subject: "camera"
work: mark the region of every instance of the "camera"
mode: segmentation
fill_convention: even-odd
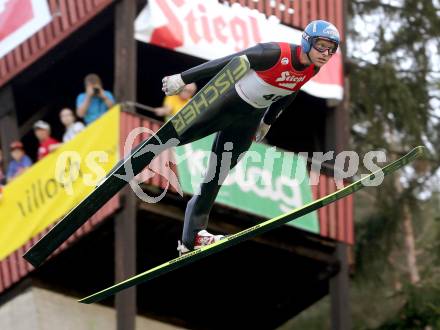
[[[98,87],[93,87],[93,94],[95,95],[99,95],[100,93],[100,88]]]

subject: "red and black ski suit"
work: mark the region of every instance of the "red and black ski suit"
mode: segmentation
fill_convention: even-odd
[[[214,178],[208,182],[202,183],[200,189],[189,201],[186,209],[182,242],[186,247],[192,249],[197,232],[207,228],[210,212],[220,188],[230,170],[237,164],[241,157],[250,147],[262,119],[265,124],[271,125],[286,107],[291,104],[301,86],[319,71],[313,64],[306,67],[299,62],[300,46],[283,43],[262,43],[243,51],[223,58],[210,61],[190,69],[181,74],[183,80],[186,84],[213,77],[235,56],[246,55],[250,64],[250,71],[228,92],[222,97],[222,101],[200,114],[188,130],[180,137],[182,145],[217,132],[213,145],[206,178]],[[222,154],[226,151],[230,152],[232,156],[229,169],[220,171]]]

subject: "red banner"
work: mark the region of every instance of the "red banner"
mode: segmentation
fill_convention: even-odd
[[[0,0],[0,58],[8,53],[28,38],[34,34],[51,20],[51,18],[47,2],[46,0]]]

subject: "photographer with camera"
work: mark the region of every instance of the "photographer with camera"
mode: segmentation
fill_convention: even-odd
[[[103,89],[101,80],[99,76],[95,74],[89,74],[84,78],[85,89],[85,93],[79,94],[76,100],[76,112],[78,117],[82,118],[87,125],[91,123],[97,119],[102,115],[110,108],[114,105],[115,101],[114,97],[111,92]]]

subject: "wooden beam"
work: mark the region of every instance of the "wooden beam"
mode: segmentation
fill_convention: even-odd
[[[122,281],[132,276],[136,273],[136,228],[137,198],[128,185],[123,191],[121,198],[122,207],[121,212],[118,213],[115,220],[115,274],[116,282]],[[117,325],[117,330],[135,330],[135,319],[137,311],[136,304],[136,286],[117,294],[115,298]]]
[[[134,38],[134,22],[136,14],[136,1],[122,0],[115,5],[115,80],[114,93],[118,102],[132,101],[136,103],[136,79],[137,61],[136,50],[137,52],[136,42]]]
[[[330,281],[331,311],[331,330],[351,330],[351,313],[350,309],[349,286],[348,250],[348,246],[344,243],[338,242],[335,251],[335,256],[339,261],[340,267],[339,271]]]
[[[0,88],[0,130],[1,148],[3,151],[3,165],[8,164],[11,159],[9,148],[10,143],[15,140],[19,140],[19,132],[14,97],[12,87],[10,84]]]
[[[19,137],[22,138],[30,131],[33,130],[33,126],[35,122],[44,118],[51,110],[51,108],[47,106],[45,106],[39,110],[34,114],[23,124],[19,127]]]
[[[115,44],[114,93],[118,102],[129,101],[136,101],[136,68],[137,54],[136,42],[134,38],[134,23],[136,15],[136,1],[126,0],[121,0],[116,3],[115,8]],[[123,280],[136,273],[136,210],[137,198],[129,187],[123,190],[122,196],[124,203],[124,207],[117,219],[115,225],[115,277],[117,282]],[[136,306],[136,288],[132,288],[116,295],[115,302],[117,322],[117,330],[135,330]]]

